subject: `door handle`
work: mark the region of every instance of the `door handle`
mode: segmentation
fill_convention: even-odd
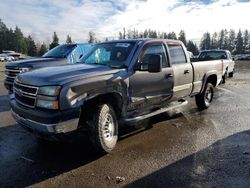
[[[184,70],[184,74],[187,74],[191,72],[188,70]]]
[[[173,74],[169,73],[170,74],[166,74],[166,78],[174,77],[173,76]]]

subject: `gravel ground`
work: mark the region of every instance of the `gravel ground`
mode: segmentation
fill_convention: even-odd
[[[244,61],[238,61],[236,67],[234,78],[228,79],[226,84],[217,88],[213,103],[210,108],[204,111],[198,111],[192,97],[187,106],[170,113],[157,116],[147,122],[147,129],[122,128],[117,146],[111,154],[100,156],[93,153],[86,143],[42,143],[37,139],[17,125],[10,114],[7,91],[3,87],[2,81],[4,77],[2,63],[0,69],[0,170],[0,187],[23,187],[27,186],[36,187],[249,187],[250,183],[250,99],[249,95],[250,87],[250,62]]]

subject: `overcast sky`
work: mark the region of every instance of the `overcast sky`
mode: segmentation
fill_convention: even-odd
[[[234,29],[238,32],[238,29],[246,29],[250,30],[250,0],[206,0],[202,1],[198,0],[193,1],[187,0],[94,0],[7,0],[2,0],[0,7],[0,17],[7,27],[12,27],[19,26],[26,35],[31,34],[38,40],[43,41],[51,40],[53,32],[56,31],[60,39],[60,43],[64,43],[67,34],[70,34],[75,42],[86,42],[87,40],[89,31],[94,31],[97,38],[102,40],[108,38],[118,37],[118,32],[123,30],[123,26],[127,29],[137,29],[140,31],[149,28],[160,31],[174,31],[178,34],[181,29],[184,29],[188,39],[196,40],[201,38],[203,33],[207,31],[212,32],[218,31],[222,29]]]

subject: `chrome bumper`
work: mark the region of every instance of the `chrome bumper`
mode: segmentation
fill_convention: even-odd
[[[11,111],[13,116],[19,125],[24,126],[22,127],[27,128],[32,131],[44,134],[51,134],[66,133],[71,132],[78,129],[78,123],[79,119],[77,118],[55,124],[45,124],[28,119],[25,118],[20,116],[17,114],[12,110]]]

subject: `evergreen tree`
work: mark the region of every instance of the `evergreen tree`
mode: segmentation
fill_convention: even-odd
[[[13,49],[18,52],[24,53],[27,54],[27,45],[26,43],[22,32],[21,29],[16,26],[14,33],[15,41],[15,45]]]
[[[236,36],[235,31],[231,29],[229,32],[229,49],[231,52],[236,50],[235,47],[235,42]]]
[[[123,39],[126,39],[126,31],[124,27],[123,30]]]
[[[37,54],[37,48],[34,41],[30,35],[29,35],[27,39],[26,37],[27,50],[27,54],[30,56],[36,56]]]
[[[178,40],[182,41],[183,42],[185,46],[187,46],[186,35],[184,31],[185,30],[181,30],[179,34]]]
[[[224,42],[222,48],[228,50],[229,50],[230,46],[229,36],[228,35],[229,33],[225,28],[224,33]]]
[[[52,40],[52,42],[49,46],[49,49],[51,49],[59,45],[59,39],[56,33],[57,32],[54,32]]]
[[[66,42],[66,44],[72,44],[72,40],[70,35],[67,35]]]
[[[207,33],[204,33],[202,39],[201,38],[200,49],[202,50],[211,49],[211,37],[209,32],[205,32]]]
[[[237,38],[236,45],[236,53],[239,54],[243,53],[244,52],[243,47],[243,39],[241,30],[240,29],[237,35],[237,36],[236,40]]]
[[[218,35],[216,31],[214,34],[213,32],[211,43],[211,49],[217,49],[218,47]]]
[[[189,40],[187,44],[187,50],[191,52],[195,55],[198,55],[199,53],[198,47],[197,46],[193,41]]]
[[[248,53],[249,45],[250,45],[250,41],[249,36],[250,36],[248,32],[248,30],[246,30],[244,31],[243,40],[244,52],[247,53]]]
[[[90,30],[89,35],[88,43],[95,43],[96,39],[95,38],[95,34],[92,30],[91,32]]]
[[[143,32],[143,38],[149,38],[149,33],[147,29]]]
[[[172,39],[176,40],[177,38],[175,32],[169,32],[167,36],[168,39]]]
[[[40,56],[44,55],[44,54],[48,51],[46,46],[44,42],[41,46],[39,51],[38,54]]]
[[[221,50],[222,49],[224,44],[224,39],[225,35],[224,30],[221,30],[219,35],[218,46]]]
[[[10,28],[10,29],[6,31],[5,36],[5,42],[4,49],[7,50],[16,50],[17,43],[15,35],[13,30]]]
[[[123,35],[122,32],[119,32],[119,40],[123,39]]]
[[[0,18],[0,52],[2,52],[2,50],[5,50],[7,41],[6,39],[7,37],[7,31],[9,30],[6,26],[2,21]]]

